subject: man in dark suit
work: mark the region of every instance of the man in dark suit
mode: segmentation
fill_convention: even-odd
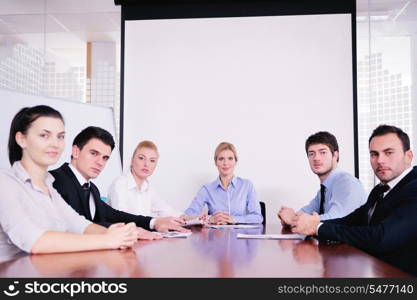
[[[379,178],[380,182],[371,192],[366,203],[355,211],[345,217],[321,222],[318,218],[313,220],[300,213],[297,217],[296,223],[292,229],[295,232],[310,235],[317,235],[320,240],[345,242],[359,248],[413,275],[417,275],[417,167],[411,168],[413,156],[408,135],[395,126],[381,125],[374,130],[369,140],[370,162],[375,174]]]
[[[59,168],[50,172],[55,178],[53,185],[69,205],[80,214],[84,216],[91,221],[104,226],[108,226],[114,223],[124,222],[122,223],[134,222],[139,227],[149,230],[155,230],[163,232],[174,230],[185,232],[189,231],[180,226],[184,223],[181,219],[172,217],[158,218],[130,214],[113,208],[101,200],[100,193],[97,187],[89,180],[96,178],[104,168],[110,156],[115,144],[112,135],[102,128],[90,126],[86,128],[75,137],[72,148],[71,163],[65,163]],[[146,236],[150,235],[142,230],[142,233]]]

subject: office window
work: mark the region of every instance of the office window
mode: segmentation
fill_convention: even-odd
[[[87,43],[92,42],[110,42],[114,48],[120,48],[120,6],[115,6],[113,0],[88,1],[89,5],[83,0],[62,1],[50,0],[16,0],[12,1],[0,0],[0,77],[0,88],[13,90],[24,93],[108,106],[115,107],[115,119],[118,120],[119,93],[120,63],[120,49],[113,50],[116,54],[109,67],[106,63],[104,55],[100,58],[103,62],[97,66],[98,72],[96,78],[87,77],[87,60],[92,58],[87,56]]]
[[[417,52],[416,43],[416,35],[417,23],[409,21],[417,19],[417,5],[408,1],[400,1],[389,3],[381,1],[357,1],[357,60],[358,66],[357,75],[358,91],[359,163],[360,167],[359,176],[368,192],[377,182],[369,163],[368,142],[369,137],[375,127],[381,124],[388,124],[398,126],[409,134],[412,146],[416,144],[416,85],[417,81],[415,72]]]

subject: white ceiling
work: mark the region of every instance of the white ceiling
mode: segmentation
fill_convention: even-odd
[[[356,0],[357,8],[357,17],[363,17],[368,15],[368,13],[373,16],[375,21],[417,21],[417,0]]]
[[[46,11],[48,13],[72,13],[76,14],[81,13],[92,13],[107,12],[120,13],[120,6],[116,6],[113,0],[0,0],[0,6],[2,9],[0,14],[4,15],[11,14],[42,14]]]
[[[23,40],[28,34],[45,33],[56,37],[59,33],[66,39],[69,35],[83,43],[87,41],[111,41],[120,42],[120,21],[121,7],[115,5],[113,0],[0,0],[0,36],[18,36]],[[357,0],[357,14],[359,22],[367,22],[368,8],[373,21],[392,21],[417,22],[417,0]],[[57,43],[62,43],[58,38]]]
[[[113,0],[0,0],[0,35],[16,35],[40,33],[72,33],[82,41],[107,40],[119,41],[120,29],[120,6],[115,6]]]

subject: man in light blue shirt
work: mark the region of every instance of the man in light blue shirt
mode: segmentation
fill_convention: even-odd
[[[325,220],[343,217],[352,212],[366,202],[367,196],[359,180],[345,171],[340,170],[337,166],[339,159],[339,152],[337,140],[333,135],[327,132],[319,132],[312,135],[307,139],[305,147],[311,169],[319,178],[321,184],[320,189],[312,201],[301,209],[301,211],[311,215],[319,214],[321,220]],[[295,211],[291,208],[287,207],[282,207],[278,214],[283,225],[294,226]]]

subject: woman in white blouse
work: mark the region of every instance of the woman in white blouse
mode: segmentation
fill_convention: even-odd
[[[107,228],[92,223],[75,212],[62,198],[52,185],[54,179],[47,171],[48,167],[56,163],[64,149],[65,126],[62,116],[59,112],[48,106],[40,105],[38,106],[22,108],[14,117],[11,124],[8,146],[11,168],[0,170],[0,189],[2,193],[0,200],[0,251],[10,253],[17,253],[23,251],[30,253],[72,252],[76,251],[125,248],[130,247],[136,242],[138,235],[135,224],[114,224]]]
[[[160,198],[147,178],[152,175],[157,165],[159,155],[157,147],[152,141],[142,141],[137,146],[133,154],[131,161],[130,171],[123,175],[115,179],[110,188],[108,197],[109,203],[113,208],[130,213],[156,217],[160,217],[173,216],[178,217],[182,216],[182,212],[173,209],[170,205]]]

